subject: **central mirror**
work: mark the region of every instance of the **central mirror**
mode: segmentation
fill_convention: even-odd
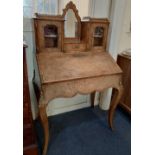
[[[73,43],[78,42],[80,41],[81,31],[81,19],[79,15],[78,14],[78,9],[77,11],[75,4],[74,6],[73,2],[69,2],[66,6],[65,10],[64,8],[63,11],[63,15],[62,15],[64,19],[64,41],[67,43]]]
[[[67,13],[66,11],[65,20],[64,28],[65,32],[65,37],[68,38],[77,38],[78,36],[78,30],[77,32],[78,28],[78,25],[76,17],[72,9],[68,9]]]

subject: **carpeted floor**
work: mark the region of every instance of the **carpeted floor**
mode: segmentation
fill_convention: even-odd
[[[121,109],[117,109],[115,114],[114,123],[115,130],[113,131],[109,128],[107,120],[107,112],[101,110],[97,107],[93,108],[87,108],[67,113],[59,115],[53,117],[49,117],[50,128],[51,136],[48,149],[47,155],[131,155],[131,123],[130,116],[125,114]],[[40,147],[41,149],[41,144],[43,141],[43,132],[40,124],[37,120],[36,125],[38,134],[38,138]]]

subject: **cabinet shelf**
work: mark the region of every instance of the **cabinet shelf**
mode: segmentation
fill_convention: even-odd
[[[95,35],[92,37],[97,38],[102,38],[104,36],[102,35]]]
[[[52,34],[50,35],[44,35],[44,37],[49,38],[57,38],[57,35]]]

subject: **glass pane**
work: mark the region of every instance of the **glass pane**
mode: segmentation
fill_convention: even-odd
[[[94,46],[102,46],[103,45],[103,41],[104,31],[103,27],[96,27],[94,33],[93,38],[94,36]]]
[[[54,25],[46,25],[44,28],[44,33],[45,47],[48,48],[53,47],[57,47],[58,45],[58,28]]]

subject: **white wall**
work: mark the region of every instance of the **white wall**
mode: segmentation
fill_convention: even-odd
[[[89,16],[93,17],[102,18],[109,18],[109,12],[111,4],[111,0],[90,0],[89,11]]]
[[[125,13],[124,14],[123,25],[121,33],[120,41],[118,51],[118,53],[122,53],[121,52],[126,50],[131,49],[131,0],[127,0],[126,5]]]

